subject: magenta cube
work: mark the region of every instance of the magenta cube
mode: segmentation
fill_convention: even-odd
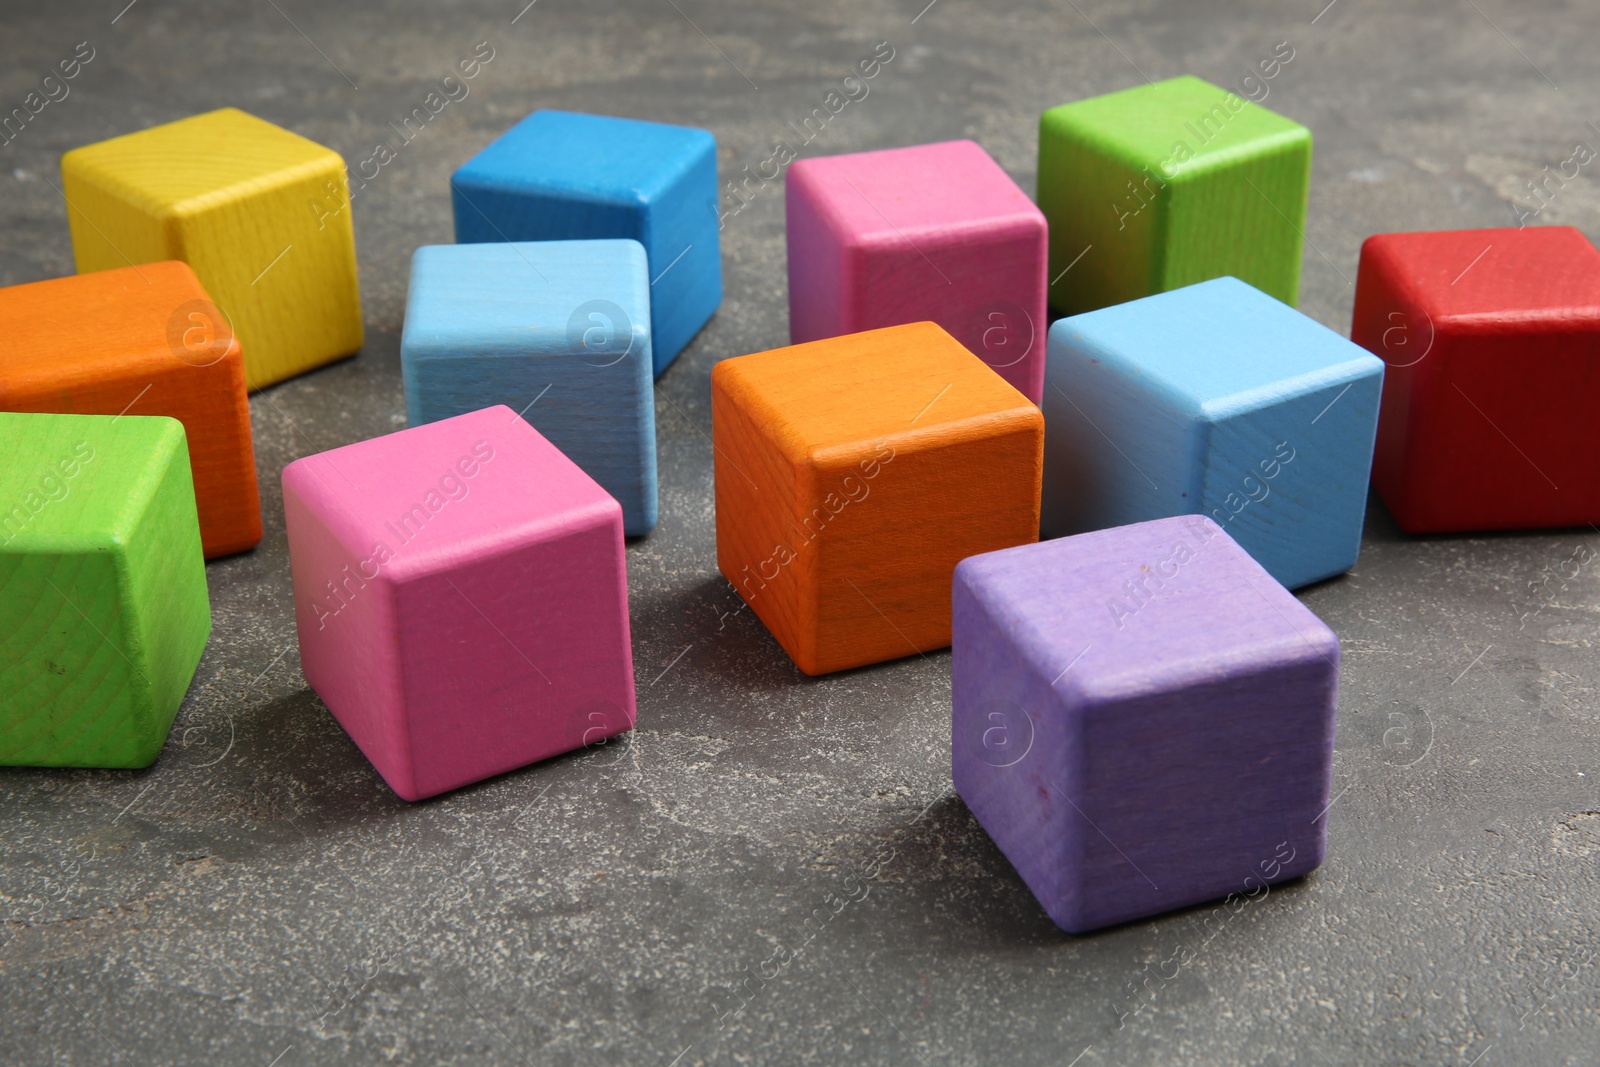
[[[1272,884],[1305,875],[1324,859],[1335,725],[1339,648],[1335,635],[1208,517],[1189,515],[1141,523],[974,556],[956,566],[953,595],[953,778],[959,795],[1059,927],[1079,933],[1227,896],[1256,899]]]
[[[636,714],[620,504],[509,407],[495,406],[299,459],[283,469],[282,482],[303,673],[332,713],[397,794],[416,801],[601,740],[632,727]]]
[[[1040,403],[1046,350],[1047,233],[1045,216],[979,145],[966,140],[796,161],[790,168],[785,186],[791,342],[795,344],[883,327],[922,321],[936,322],[1036,404]]]

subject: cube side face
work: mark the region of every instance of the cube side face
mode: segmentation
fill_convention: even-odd
[[[1337,680],[1336,662],[1302,652],[1242,675],[1196,679],[1194,684],[1121,702],[1084,704],[1078,711],[1082,755],[1075,777],[1061,783],[1075,806],[1104,833],[1086,837],[1080,865],[1070,872],[1078,898],[1065,903],[1065,930],[1083,932],[1234,894],[1252,893],[1262,886],[1299,877],[1320,865],[1325,855],[1327,802],[1330,794]],[[1047,802],[1067,807],[1066,800],[1052,793]]]
[[[1082,757],[1078,736],[1058,695],[1024,655],[1012,635],[1009,614],[1002,605],[987,602],[982,577],[964,565],[956,568],[953,585],[952,640],[952,778],[958,795],[1054,921],[1063,926],[1075,921],[1077,890],[1068,873],[1081,868],[1087,825],[1049,800],[1058,783],[1072,776]]]
[[[411,576],[398,585],[396,606],[406,717],[416,773],[411,800],[430,796],[590,744],[631,728],[636,716],[621,518],[613,502],[568,521],[558,535],[498,551],[476,551],[446,570]]]
[[[642,536],[652,531],[658,519],[658,488],[653,395],[648,347],[642,347],[614,365],[597,367],[576,356],[490,354],[407,360],[408,421],[415,426],[496,405],[527,410],[522,417],[599,483],[622,506],[627,536]]]
[[[1155,209],[1167,214],[1159,260],[1156,291],[1165,291],[1223,276],[1233,276],[1293,307],[1298,297],[1311,165],[1311,135],[1303,126],[1262,139],[1221,162],[1182,175]]]
[[[168,223],[176,233],[177,257],[189,263],[207,290],[229,318],[244,350],[247,385],[254,390],[355,353],[363,343],[364,333],[351,214],[347,209],[330,215],[314,208],[328,198],[330,186],[338,203],[349,205],[344,161],[330,150],[316,163],[271,176],[240,190],[185,205]]]
[[[169,261],[0,289],[0,322],[6,325],[7,340],[0,341],[0,410],[107,415],[164,415],[183,422],[189,449],[203,544],[208,559],[251,548],[261,537],[260,505],[241,352],[220,314],[186,264]]]
[[[126,590],[123,571],[109,542],[106,551],[93,552],[76,545],[58,552],[0,550],[0,766],[145,767],[155,760],[167,733],[156,711],[151,685],[128,658],[133,618],[123,610]]]
[[[1042,536],[1053,538],[1200,510],[1205,432],[1194,398],[1175,393],[1144,373],[1124,354],[1077,330],[1072,320],[1060,320],[1052,327],[1042,407],[1046,425],[1042,511]]]
[[[800,344],[850,332],[843,324],[853,288],[846,285],[846,243],[821,196],[806,160],[794,162],[785,178],[785,231],[791,344]]]
[[[799,472],[773,440],[739,368],[725,361],[714,367],[712,377],[712,407],[717,567],[796,664],[809,673],[817,673],[814,628],[805,623],[816,615],[815,551],[803,551],[795,529],[801,528]]]
[[[1409,532],[1418,532],[1421,516],[1412,509],[1408,457],[1412,432],[1412,412],[1420,363],[1431,355],[1438,338],[1431,318],[1418,301],[1413,287],[1404,281],[1403,270],[1395,257],[1394,242],[1378,234],[1362,243],[1350,335],[1352,341],[1386,362],[1371,482],[1398,523]]]
[[[997,417],[986,427],[950,426],[947,441],[932,446],[903,439],[867,443],[803,467],[799,491],[803,542],[815,555],[817,599],[813,622],[815,661],[800,666],[810,674],[826,673],[946,647],[951,643],[951,585],[956,564],[967,557],[1038,540],[1044,419],[1032,408]]]
[[[1072,104],[1046,111],[1040,119],[1037,203],[1048,222],[1048,304],[1068,316],[1124,302],[1158,291],[1160,249],[1165,248],[1165,215],[1156,208],[1174,178],[1161,170],[1159,157],[1130,153],[1082,119]]]
[[[1291,590],[1344,572],[1356,563],[1364,520],[1383,376],[1380,362],[1373,360],[1349,373],[1297,388],[1289,387],[1269,401],[1207,422],[1202,462],[1202,484],[1197,511],[1207,515],[1228,532],[1275,579]]]
[[[128,590],[128,608],[139,631],[143,668],[151,683],[152,726],[163,741],[193,677],[211,632],[209,596],[190,460],[181,426],[173,422],[156,481],[141,514],[128,536],[125,556]]]
[[[291,464],[283,471],[283,497],[290,556],[298,644],[304,676],[341,726],[395,791],[402,796],[415,793],[411,752],[404,722],[393,586],[385,570],[394,548],[375,538],[364,544],[352,518],[337,511],[342,481],[337,471],[314,456]]]
[[[715,141],[708,132],[692,131],[699,134],[684,166],[647,206],[643,242],[648,256],[651,284],[651,322],[655,376],[662,374],[716,311],[722,299],[722,277],[720,255],[720,225],[716,210],[718,196]]]
[[[1047,312],[1045,304],[1046,229],[1043,215],[1023,216],[943,234],[925,233],[915,238],[915,248],[903,237],[866,242],[857,255],[862,269],[855,275],[856,297],[841,323],[847,333],[923,321],[936,322],[1033,403],[1039,404],[1044,371]]]

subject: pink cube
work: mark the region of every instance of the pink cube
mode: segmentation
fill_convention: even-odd
[[[1045,217],[991,157],[975,143],[965,140],[797,161],[791,166],[785,186],[791,343],[797,343],[919,321],[935,321],[1037,405],[1041,399],[1046,348],[1047,231]]]
[[[398,795],[416,801],[601,740],[631,727],[636,715],[620,504],[507,406],[495,406],[296,460],[281,475],[303,672],[329,709]]]

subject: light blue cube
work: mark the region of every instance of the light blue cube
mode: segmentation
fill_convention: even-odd
[[[401,348],[401,361],[408,420],[412,427],[502,403],[517,412],[621,503],[626,535],[646,535],[657,523],[657,472],[648,269],[644,249],[632,239],[423,246],[414,254]]]
[[[1347,571],[1357,560],[1374,445],[1384,365],[1381,360],[1292,308],[1235,278],[1225,277],[1060,320],[1051,327],[1042,407],[1046,423],[1041,533],[1051,538],[1193,512],[1210,515],[1278,581],[1291,589]]]
[[[529,115],[457,170],[451,180],[457,243],[631,238],[642,244],[648,256],[653,312],[654,374],[659,376],[718,308],[722,294],[719,236],[716,146],[713,134],[698,128],[542,109]]]

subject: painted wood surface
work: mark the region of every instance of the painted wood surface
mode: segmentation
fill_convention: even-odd
[[[182,424],[171,418],[0,412],[0,567],[0,765],[136,768],[155,762],[205,647],[211,620],[191,470]]]
[[[205,556],[225,556],[252,547],[262,538],[261,514],[241,348],[222,315],[186,264],[168,261],[0,288],[0,410],[113,415],[164,415],[180,420],[185,431]]]
[[[1351,338],[1387,363],[1372,482],[1398,524],[1409,533],[1580,526],[1600,522],[1600,468],[1594,461],[1600,440],[1594,416],[1600,404],[1600,252],[1576,228],[1551,226],[1375,235],[1363,244],[1356,289]]]
[[[363,343],[363,326],[344,160],[334,151],[234,108],[225,108],[75,149],[62,156],[61,169],[78,271],[85,273],[166,260],[187,262],[229,320],[245,351],[247,384],[254,390],[356,352]]]
[[[786,179],[786,221],[791,343],[797,343],[918,321],[936,322],[1032,401],[1039,403],[1045,355],[1046,224],[1043,214],[988,154],[974,142],[967,140],[801,160],[792,165]]]
[[[1326,327],[1236,279],[1224,278],[1060,320],[1051,329],[1043,411],[1047,423],[1042,535],[1055,537],[1187,513],[1206,514],[1219,523],[1279,581],[1294,589],[1353,567],[1359,550],[1384,368],[1382,362]]]
[[[396,794],[408,800],[422,799],[592,743],[632,728],[635,704],[620,505],[509,407],[497,406],[302,458],[286,466],[282,478],[302,667],[307,680]]]
[[[1032,541],[1037,538],[1043,421],[1037,408],[934,323],[917,323],[844,336],[722,361],[711,373],[718,566],[803,672],[816,675],[945,647],[950,641],[950,581],[956,563],[972,554]]]
[[[457,243],[633,238],[644,246],[649,261],[654,373],[659,376],[714,313],[722,298],[716,147],[715,137],[703,129],[603,116],[540,109],[529,115],[457,170],[450,179]]]
[[[1334,634],[1208,518],[1185,515],[977,556],[958,565],[954,582],[952,773],[958,794],[1059,927],[1079,933],[1231,895],[1255,897],[1269,884],[1298,877],[1319,866],[1324,856],[1336,717],[1339,646]]]
[[[1063,105],[1043,112],[1039,129],[1038,204],[1049,221],[1050,305],[1061,312],[1075,314],[1223,276],[1234,275],[1292,306],[1298,298],[1313,139],[1306,128],[1236,94],[1192,76],[1184,76]]]
[[[657,520],[657,480],[648,265],[643,247],[631,239],[424,246],[413,258],[401,355],[408,421],[415,426],[502,403],[516,411],[622,504],[625,535],[647,535]]]

